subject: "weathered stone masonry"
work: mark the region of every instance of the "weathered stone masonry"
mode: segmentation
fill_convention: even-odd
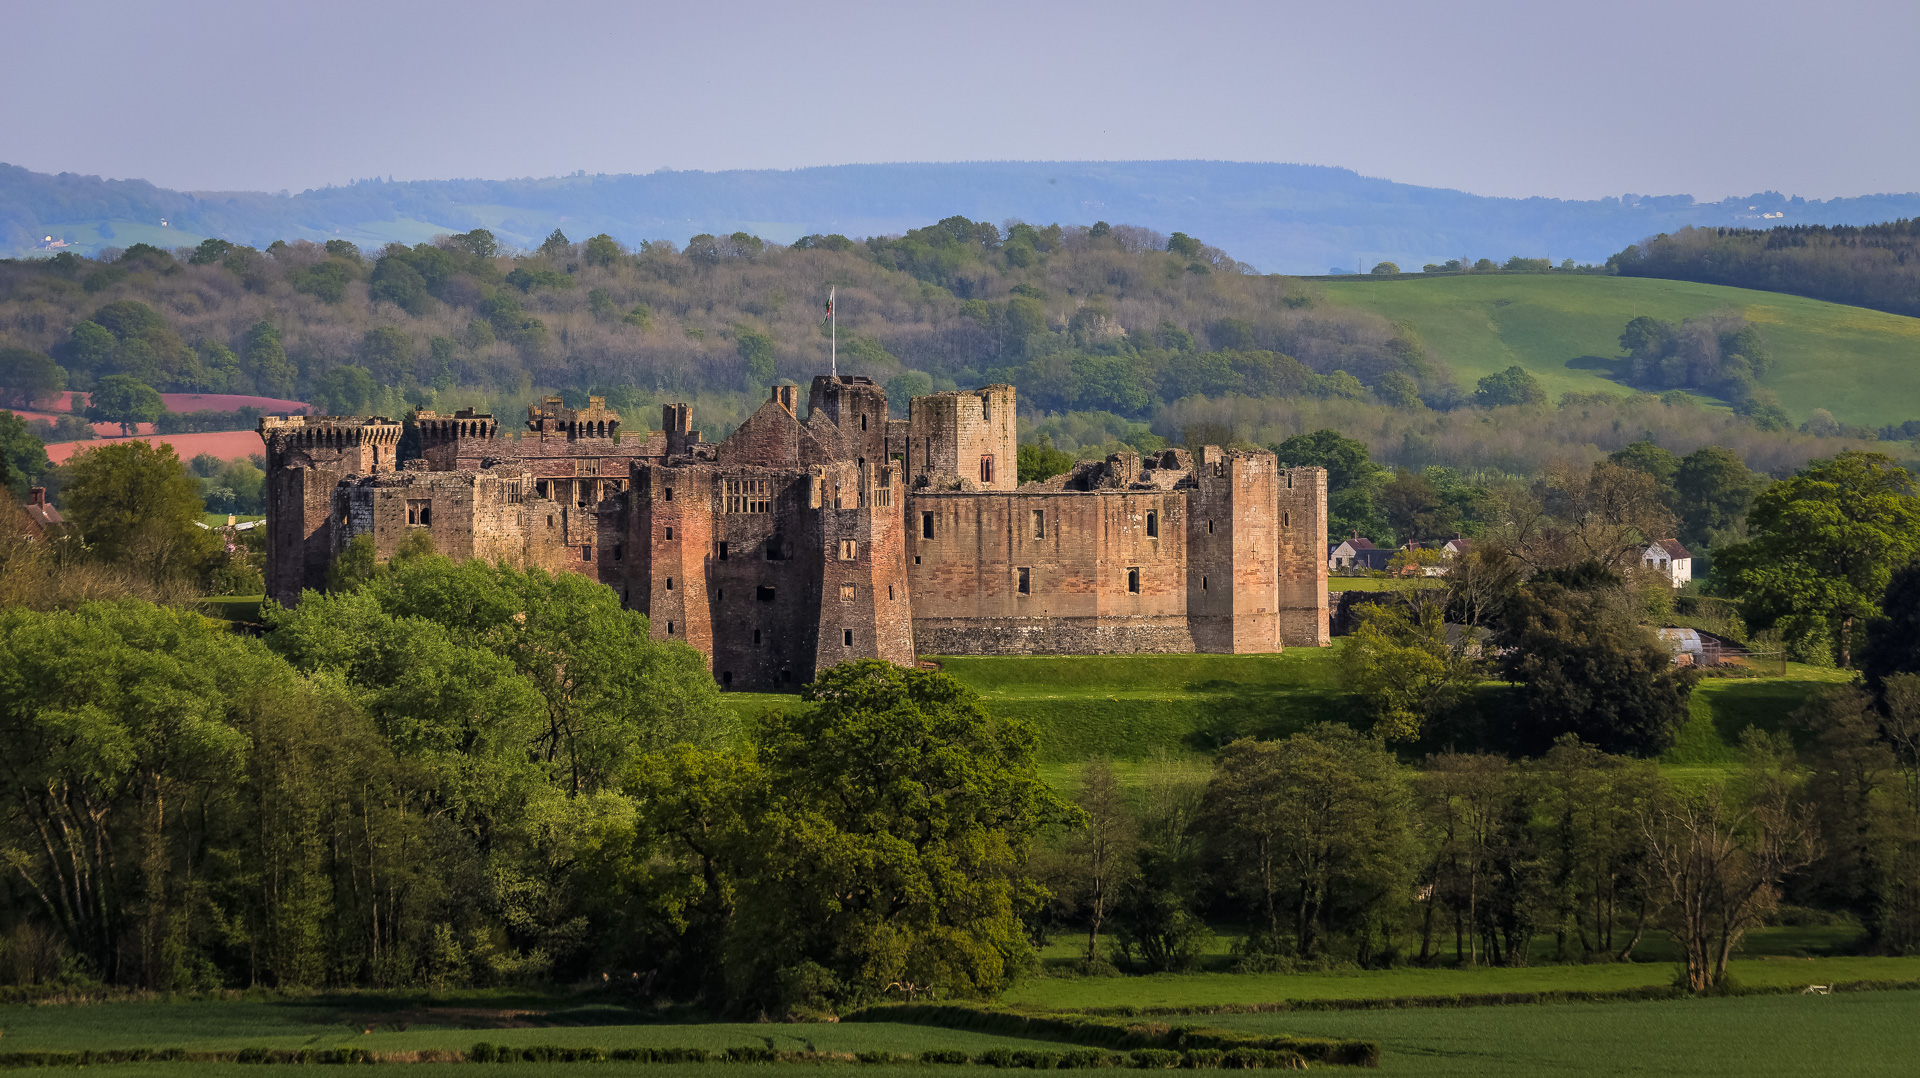
[[[420,456],[396,468],[401,426],[386,419],[263,419],[269,451],[269,593],[284,604],[323,584],[327,566],[354,536],[368,535],[384,560],[416,529],[426,529],[440,553],[591,576],[618,590],[626,607],[646,612],[655,638],[681,640],[705,653],[723,688],[790,688],[851,657],[911,663],[916,654],[1258,652],[1327,644],[1324,471],[1277,468],[1270,453],[1211,448],[1109,456],[1042,483],[1016,483],[1016,390],[1004,384],[913,399],[907,420],[889,419],[885,391],[863,376],[816,377],[801,415],[796,387],[782,386],[723,443],[703,441],[684,403],[663,408],[663,431],[636,437],[599,398],[574,411],[552,397],[533,407],[521,438],[504,438],[491,415],[417,416]]]

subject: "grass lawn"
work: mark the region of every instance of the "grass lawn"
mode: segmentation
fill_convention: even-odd
[[[1855,672],[1788,663],[1786,676],[1772,676],[1779,666],[1763,663],[1760,668],[1770,676],[1751,678],[1703,678],[1697,684],[1691,699],[1689,721],[1679,730],[1676,745],[1660,758],[1663,764],[1684,768],[1714,768],[1735,762],[1740,735],[1751,725],[1771,732],[1788,730],[1793,713],[1811,696],[1851,681]]]
[[[378,1052],[467,1048],[480,1041],[512,1046],[553,1045],[568,1047],[769,1047],[785,1051],[855,1052],[862,1051],[915,1052],[943,1047],[975,1052],[997,1047],[1058,1047],[999,1035],[890,1023],[733,1023],[648,1021],[648,1015],[623,1006],[584,1004],[551,997],[505,997],[468,993],[432,998],[350,993],[304,1000],[137,1002],[71,1006],[0,1006],[0,1051],[21,1051],[176,1047],[204,1051],[257,1046],[277,1049],[359,1047]]]
[[[1346,590],[1399,591],[1430,589],[1444,589],[1445,582],[1436,578],[1384,578],[1331,576],[1328,580],[1329,592],[1338,592]]]
[[[207,597],[199,600],[200,610],[211,617],[237,624],[258,624],[260,607],[264,599],[264,594],[243,596],[225,596]]]
[[[1253,1032],[1370,1039],[1382,1043],[1382,1074],[1438,1077],[1687,1075],[1693,1078],[1750,1078],[1757,1075],[1904,1075],[1914,1073],[1920,1038],[1920,993],[1865,992],[1817,996],[1798,995],[1650,1002],[1208,1016],[1207,1024]]]
[[[1005,995],[1005,1002],[1060,1008],[1115,1007],[1195,1007],[1302,1000],[1382,999],[1411,996],[1463,996],[1507,992],[1601,991],[1670,985],[1676,966],[1664,962],[1581,965],[1551,965],[1498,969],[1406,968],[1377,971],[1358,970],[1321,973],[1226,974],[1214,973],[1159,974],[1133,977],[1036,978],[1019,983]],[[1793,985],[1856,981],[1920,981],[1920,958],[1844,957],[1804,959],[1750,958],[1730,962],[1730,973],[1739,983],[1751,986]],[[1920,1019],[1920,994],[1907,997]]]
[[[1844,423],[1878,426],[1920,416],[1920,319],[1770,292],[1656,279],[1565,275],[1472,275],[1371,283],[1326,282],[1322,286],[1333,302],[1366,308],[1394,320],[1410,320],[1466,388],[1485,375],[1517,363],[1535,374],[1552,397],[1567,391],[1620,390],[1612,379],[1622,355],[1617,339],[1628,319],[1645,314],[1674,322],[1720,311],[1741,314],[1761,330],[1778,366],[1762,383],[1777,392],[1796,423],[1817,407],[1829,408]]]
[[[1173,754],[1209,752],[1240,736],[1280,737],[1323,720],[1343,718],[1350,712],[1346,694],[1337,686],[1336,648],[1294,648],[1275,655],[1180,655],[956,657],[940,658],[943,670],[978,692],[991,712],[1025,718],[1039,731],[1041,763],[1059,765],[1102,755],[1125,761],[1144,760],[1160,749]]]

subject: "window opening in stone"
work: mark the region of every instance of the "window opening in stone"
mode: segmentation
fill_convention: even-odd
[[[861,422],[861,429],[864,431],[868,429],[868,417],[865,413],[860,416]]]
[[[665,590],[671,591],[674,587],[673,582],[673,578],[667,577],[665,580]]]
[[[722,671],[721,680],[723,687],[730,686],[732,679],[732,675],[731,671]]]
[[[775,586],[761,585],[756,588],[756,597],[757,601],[770,603],[775,601]]]
[[[934,537],[934,514],[930,512],[922,512],[922,538],[930,539]]]
[[[1136,567],[1128,569],[1128,591],[1131,593],[1140,593],[1140,570]]]
[[[667,526],[665,529],[665,539],[669,541],[673,540],[674,536],[674,530],[672,526]]]
[[[672,501],[674,496],[673,487],[665,487],[665,501]]]
[[[1213,534],[1214,530],[1214,522],[1211,520],[1207,520],[1207,528],[1208,534]]]
[[[1157,518],[1157,514],[1149,511],[1146,515],[1146,533],[1148,537],[1158,537],[1159,533]]]
[[[1024,595],[1031,594],[1030,568],[1022,567],[1017,569],[1017,593]]]
[[[792,671],[783,669],[781,672],[780,679],[782,683],[790,683],[792,680]]]
[[[921,564],[921,556],[915,555],[914,561],[916,565]]]
[[[853,646],[853,633],[851,629],[843,630],[843,646],[848,647]]]
[[[894,586],[890,585],[888,587],[888,597],[889,601],[894,601]]]
[[[753,642],[756,646],[762,643],[762,630],[756,627],[753,631]]]
[[[612,549],[612,554],[613,560],[618,561],[623,560],[623,544],[617,542]]]
[[[581,550],[583,561],[592,561],[592,547],[589,545],[583,545]]]
[[[990,454],[981,456],[980,465],[980,482],[989,483],[993,482],[993,471],[994,465],[993,458]]]
[[[841,560],[855,560],[857,556],[857,540],[841,540],[839,546],[839,556]]]
[[[555,523],[555,517],[550,513],[547,518],[547,525],[549,528],[553,527]]]
[[[666,634],[671,637],[674,633],[674,622],[670,620],[667,623],[667,627]]]
[[[1283,512],[1283,527],[1290,527],[1290,512]]]
[[[1033,510],[1031,514],[1033,538],[1045,538],[1045,521],[1044,510]]]
[[[728,560],[729,552],[729,546],[727,541],[720,541],[718,545],[718,560]]]
[[[1293,489],[1293,477],[1290,471],[1287,476],[1287,489]]]
[[[1202,585],[1203,591],[1208,589],[1208,578],[1203,575],[1202,580]]]

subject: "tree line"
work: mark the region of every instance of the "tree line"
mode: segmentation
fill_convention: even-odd
[[[1762,230],[1688,227],[1631,245],[1607,261],[1620,275],[1668,278],[1789,293],[1912,316],[1920,316],[1920,219],[1904,219],[1863,226],[1795,225]]]

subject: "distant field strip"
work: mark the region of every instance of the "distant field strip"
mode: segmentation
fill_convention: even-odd
[[[1814,408],[1825,407],[1844,423],[1878,426],[1920,417],[1920,319],[1777,293],[1659,279],[1573,275],[1466,275],[1376,283],[1325,282],[1326,294],[1336,303],[1369,309],[1389,319],[1410,321],[1467,390],[1480,377],[1516,363],[1535,373],[1549,393],[1625,389],[1614,377],[1623,354],[1617,339],[1629,319],[1643,314],[1675,322],[1714,313],[1741,314],[1759,327],[1778,365],[1762,384],[1778,392],[1787,411],[1799,422]]]

